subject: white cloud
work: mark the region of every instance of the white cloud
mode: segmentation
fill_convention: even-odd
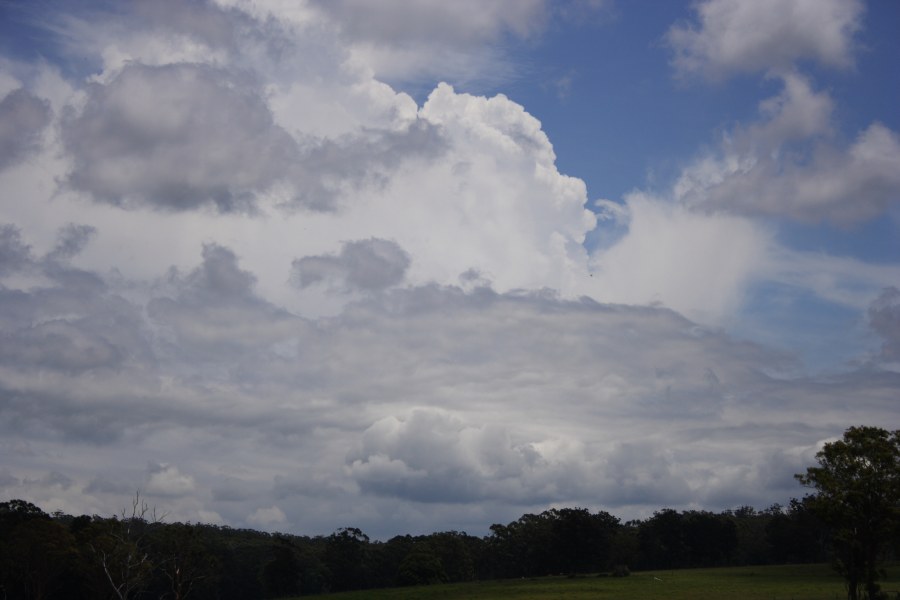
[[[345,29],[353,40],[370,39],[384,43],[402,45],[410,41],[430,42],[436,39],[455,45],[496,38],[505,29],[524,36],[540,27],[545,8],[540,0],[511,1],[507,0],[462,0],[449,4],[420,0],[409,1],[387,0],[377,7],[363,0],[342,0],[321,2],[314,0],[309,4],[329,15]]]
[[[163,463],[158,464],[150,463],[147,468],[148,475],[144,489],[148,494],[169,497],[176,497],[188,495],[196,489],[194,478],[190,475],[182,474],[175,465]]]
[[[762,120],[748,127],[739,128],[723,139],[717,152],[700,158],[684,170],[673,188],[674,199],[693,208],[756,215],[784,216],[812,223],[826,221],[846,225],[868,220],[883,213],[900,198],[900,140],[897,133],[879,123],[874,123],[861,132],[851,144],[842,148],[831,140],[832,101],[826,93],[813,91],[809,82],[796,74],[781,76],[784,86],[782,93],[761,103]]]
[[[273,506],[269,508],[259,508],[247,517],[247,521],[255,525],[268,529],[278,526],[285,526],[287,519],[285,513],[277,506]]]
[[[402,132],[414,123],[418,109],[413,99],[405,94],[396,92],[385,84],[376,80],[363,78],[352,71],[331,81],[322,78],[312,81],[298,79],[283,85],[271,84],[267,90],[270,105],[278,124],[297,135],[336,139],[348,134],[357,134],[364,129],[382,129],[393,132]],[[338,69],[347,70],[346,64]]]
[[[864,6],[860,0],[759,0],[751,3],[738,0],[705,0],[696,4],[698,23],[688,22],[674,24],[667,33],[666,40],[674,52],[672,63],[678,73],[684,75],[698,73],[713,79],[725,77],[736,72],[765,72],[772,69],[787,71],[800,60],[812,60],[831,67],[846,68],[853,64],[854,36],[860,29]]]
[[[419,114],[438,127],[450,145],[441,162],[415,173],[407,172],[388,189],[392,202],[407,197],[397,222],[405,231],[383,236],[395,240],[415,258],[410,274],[422,282],[422,269],[439,282],[455,281],[459,274],[473,267],[485,274],[501,289],[547,285],[571,293],[584,272],[585,254],[581,244],[586,233],[594,227],[595,216],[585,208],[586,192],[583,181],[559,173],[555,165],[555,154],[538,121],[517,104],[502,96],[487,98],[457,93],[449,86],[441,84],[432,92]],[[436,249],[453,247],[455,252],[435,254]],[[430,231],[426,239],[417,233],[421,231]],[[379,207],[389,198],[379,198]]]
[[[456,93],[450,86],[439,85],[419,111],[412,100],[346,63],[339,41],[306,21],[254,23],[242,12],[229,9],[218,15],[233,21],[222,47],[238,46],[249,51],[212,57],[212,64],[166,62],[184,57],[147,54],[146,48],[125,44],[137,32],[129,20],[109,24],[97,17],[105,46],[115,46],[130,62],[108,66],[86,95],[64,111],[67,146],[48,147],[33,170],[9,169],[4,184],[19,195],[45,199],[55,191],[53,210],[40,210],[41,203],[23,203],[9,210],[10,219],[26,225],[36,247],[51,244],[54,230],[72,221],[93,223],[98,232],[78,261],[102,270],[122,268],[117,258],[127,248],[131,275],[148,281],[172,265],[188,269],[201,242],[225,241],[257,276],[260,293],[290,309],[314,315],[338,311],[341,305],[315,289],[301,297],[284,285],[294,260],[337,253],[343,241],[376,238],[394,241],[414,259],[406,273],[408,282],[456,282],[460,274],[475,268],[499,290],[549,285],[569,294],[583,293],[586,255],[580,244],[594,225],[582,181],[558,173],[552,148],[538,121],[505,96],[488,98]],[[281,55],[268,54],[252,33],[254,26],[284,41]],[[35,186],[40,172],[53,174],[82,193]],[[178,24],[181,37],[217,38],[209,32],[192,34],[196,18]],[[209,207],[224,211],[256,211],[253,219],[232,213],[210,218]],[[334,208],[335,214],[312,215],[297,208]],[[146,207],[184,214],[147,214]],[[158,24],[151,18],[148,36]],[[86,198],[103,201],[86,206]]]
[[[200,509],[202,510],[198,510],[198,514],[199,522],[206,524],[221,525],[227,524],[221,515],[215,511],[210,511]]]
[[[627,197],[628,229],[624,236],[610,247],[596,251],[591,258],[592,278],[597,281],[598,291],[608,301],[636,304],[660,303],[702,322],[718,322],[734,313],[741,307],[747,287],[760,276],[767,262],[772,242],[771,236],[764,227],[742,218],[720,214],[703,214],[657,199],[639,194]]]
[[[771,253],[765,269],[766,279],[812,293],[829,302],[858,310],[862,313],[869,305],[874,296],[900,279],[900,264],[873,264],[849,257],[831,256],[816,252],[806,252],[794,251],[783,248],[775,248]]]
[[[778,76],[784,86],[781,93],[760,103],[759,107],[762,118],[761,122],[752,126],[745,132],[738,131],[743,143],[756,146],[761,150],[775,151],[785,143],[823,136],[830,133],[833,108],[833,102],[828,93],[814,90],[810,81],[797,73],[788,73]]]
[[[484,86],[490,87],[525,75],[508,48],[510,41],[532,40],[544,33],[552,22],[581,22],[606,16],[611,3],[607,0],[567,0],[563,3],[544,0],[460,0],[450,3],[434,2],[429,0],[370,2],[351,0],[292,2],[265,0],[250,3],[237,0],[219,0],[220,5],[237,7],[260,18],[271,18],[306,30],[323,29],[339,36],[352,64],[373,74],[380,80],[425,92],[439,80],[470,88]]]
[[[386,417],[374,423],[363,433],[361,446],[348,456],[349,472],[365,492],[401,497],[420,502],[443,503],[462,503],[511,494],[508,500],[521,501],[523,478],[540,463],[548,470],[547,460],[528,443],[512,443],[505,429],[492,425],[477,427],[469,426],[445,411],[430,408],[414,409],[407,418]]]
[[[548,4],[542,0],[461,0],[450,3],[433,2],[426,0],[407,2],[391,0],[376,4],[355,0],[340,0],[309,3],[329,22],[334,24],[348,44],[356,61],[371,68],[379,79],[390,81],[405,81],[420,79],[452,80],[462,84],[482,80],[503,80],[514,74],[514,63],[505,56],[500,43],[505,35],[528,37],[542,30],[549,16]]]

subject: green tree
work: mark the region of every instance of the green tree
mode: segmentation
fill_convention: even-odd
[[[398,578],[401,585],[427,585],[446,582],[448,578],[441,560],[428,542],[422,541],[415,544],[411,551],[401,562],[399,566]]]
[[[562,572],[572,575],[605,569],[610,566],[610,550],[612,538],[619,526],[619,520],[611,515],[602,511],[595,514],[584,508],[563,508],[550,510],[543,513],[551,519],[554,546],[553,551],[558,560],[558,569]]]
[[[811,508],[812,496],[806,496],[803,500],[792,499],[787,508],[780,507],[769,509],[770,519],[766,525],[766,538],[771,548],[770,555],[772,562],[783,564],[824,562],[830,557],[828,528]]]
[[[669,507],[655,512],[651,518],[640,524],[638,534],[640,549],[641,560],[639,564],[640,568],[658,569],[681,568],[689,566],[689,548],[684,539],[684,515]]]
[[[56,597],[63,597],[63,583],[67,575],[78,567],[78,556],[74,538],[63,526],[49,519],[32,519],[21,524],[14,529],[8,541],[11,551],[10,566],[25,591],[24,597],[39,600]],[[73,590],[69,590],[69,596],[74,596]]]
[[[737,528],[734,522],[725,515],[717,515],[710,512],[700,511],[692,511],[682,514],[682,529],[684,541],[688,548],[691,566],[720,566],[729,563],[737,547],[738,542]]]
[[[365,589],[369,587],[370,565],[370,546],[369,537],[358,528],[348,527],[339,529],[325,539],[324,562],[330,574],[331,591],[341,591]]]
[[[426,537],[430,546],[439,559],[446,574],[447,581],[455,582],[464,581],[470,581],[475,579],[475,565],[470,546],[471,540],[469,536],[464,533],[453,531],[434,533]]]
[[[166,582],[168,589],[163,597],[167,600],[186,600],[193,595],[202,595],[213,587],[214,581],[219,566],[216,558],[209,549],[200,526],[180,523],[159,526],[152,537],[150,546],[157,563],[157,570]]]
[[[301,585],[300,564],[296,554],[296,550],[288,539],[278,536],[272,548],[273,559],[264,566],[261,575],[268,598],[291,596],[299,594]]]
[[[810,498],[810,509],[831,527],[837,568],[846,579],[849,600],[859,600],[861,590],[869,600],[881,597],[877,581],[883,572],[879,568],[884,553],[896,539],[900,517],[900,430],[891,432],[875,427],[851,427],[844,434],[843,439],[825,445],[816,456],[819,466],[808,468],[806,473],[795,476],[804,485],[816,489],[817,493]]]

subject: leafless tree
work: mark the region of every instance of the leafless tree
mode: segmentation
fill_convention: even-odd
[[[155,508],[150,507],[137,490],[132,500],[131,508],[122,510],[120,518],[116,517],[106,525],[105,530],[91,544],[91,549],[116,597],[122,600],[128,600],[147,583],[152,574],[153,566],[150,554],[147,548],[147,536],[150,525],[160,522],[165,517],[158,517]]]

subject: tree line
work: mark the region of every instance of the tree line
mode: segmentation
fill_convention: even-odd
[[[848,598],[878,598],[879,560],[900,557],[900,486],[900,432],[885,432],[887,445],[878,443],[880,429],[850,428],[842,441],[826,445],[815,466],[797,479],[818,492],[761,510],[746,506],[724,512],[660,510],[647,519],[624,522],[607,512],[575,507],[552,509],[491,526],[489,535],[478,537],[455,531],[396,536],[386,541],[372,540],[358,528],[342,528],[327,536],[308,537],[202,524],[166,523],[136,494],[130,507],[115,517],[51,514],[24,500],[0,502],[0,597],[8,600],[65,598],[70,600],[102,598],[233,599],[290,597],[340,591],[477,580],[599,573],[622,577],[633,570],[823,562],[832,560],[848,581]]]
[[[538,514],[526,514],[511,523],[492,525],[490,534],[481,538],[452,530],[417,536],[400,535],[383,542],[372,540],[358,528],[342,528],[327,536],[308,537],[202,524],[168,523],[137,511],[112,518],[45,513],[38,507],[21,499],[0,503],[0,596],[8,599],[97,598],[247,599],[307,595],[338,591],[505,578],[607,572],[623,575],[630,569],[667,569],[727,565],[825,561],[828,557],[828,531],[801,500],[759,511],[749,507],[723,512],[660,510],[648,519],[623,523],[611,514],[579,508],[550,509]]]

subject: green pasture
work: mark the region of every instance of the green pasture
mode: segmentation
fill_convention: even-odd
[[[602,599],[654,600],[662,598],[674,600],[840,600],[847,597],[842,579],[826,565],[788,565],[780,566],[748,567],[641,572],[622,578],[590,576],[537,578],[373,590],[328,595],[336,600],[458,600],[504,599],[527,600],[559,600]],[[895,565],[882,587],[893,599],[900,588],[899,569]]]

